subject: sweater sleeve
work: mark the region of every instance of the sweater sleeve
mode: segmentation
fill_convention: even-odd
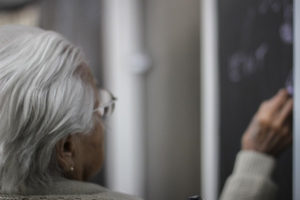
[[[221,195],[220,200],[271,200],[275,199],[275,195],[277,188],[273,181],[272,183],[271,177],[275,164],[274,158],[264,154],[252,151],[242,151],[238,153],[232,175],[228,178],[226,182]]]

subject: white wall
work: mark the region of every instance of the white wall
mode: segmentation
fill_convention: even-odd
[[[143,196],[146,200],[185,199],[191,195],[200,193],[200,61],[200,18],[200,4],[198,0],[183,1],[179,0],[106,0],[104,4],[104,39],[105,77],[108,88],[112,90],[118,98],[117,106],[107,135],[108,141],[107,146],[108,154],[107,161],[108,185],[113,189],[124,192]],[[145,53],[150,56],[152,69],[148,72],[147,59],[135,60],[136,56]]]
[[[146,2],[146,44],[152,59],[153,67],[147,78],[147,108],[148,112],[147,161],[147,199],[152,200],[164,200],[168,199],[177,200],[187,199],[189,195],[200,193],[200,78],[200,35],[199,31],[200,23],[199,16],[200,4],[198,0],[191,0],[187,1],[179,0],[150,0]]]

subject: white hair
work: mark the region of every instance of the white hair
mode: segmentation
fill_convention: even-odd
[[[46,185],[52,182],[53,176],[53,161],[55,165],[55,144],[61,139],[71,134],[89,132],[94,124],[93,116],[94,94],[91,84],[87,83],[76,70],[84,62],[80,50],[74,46],[57,33],[36,28],[15,25],[0,26],[0,149],[0,192],[9,194],[14,193],[23,193],[26,189],[40,185]]]

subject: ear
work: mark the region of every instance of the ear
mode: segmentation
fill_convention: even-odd
[[[75,161],[75,152],[76,140],[76,136],[74,135],[70,135],[58,141],[56,145],[55,144],[56,156],[59,166],[63,169],[64,174],[65,173],[69,172],[71,167],[74,167]]]

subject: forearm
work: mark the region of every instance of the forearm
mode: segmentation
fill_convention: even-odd
[[[220,200],[271,200],[275,199],[276,185],[272,182],[271,178],[271,174],[273,170],[275,164],[275,160],[271,157],[264,154],[259,153],[252,151],[241,151],[237,156],[237,157],[233,173],[227,180],[223,189]]]

